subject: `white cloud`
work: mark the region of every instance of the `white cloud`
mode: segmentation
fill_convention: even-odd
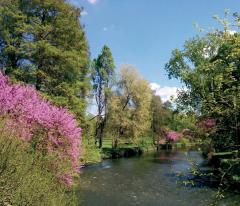
[[[86,0],[91,4],[96,4],[97,2],[97,0]]]
[[[111,31],[115,29],[115,24],[109,24],[111,25],[107,25],[103,27],[102,26],[102,31],[106,32],[107,31]]]
[[[102,31],[103,30],[105,32],[109,29],[107,27],[103,27]]]
[[[81,16],[85,16],[88,15],[88,12],[84,10],[82,11],[81,12]]]
[[[168,100],[170,100],[171,96],[176,97],[177,97],[177,92],[178,88],[176,87],[171,87],[167,86],[161,87],[159,84],[155,83],[150,83],[150,86],[153,91],[155,91],[155,94],[161,97],[162,101],[165,102]]]
[[[233,35],[238,32],[235,30],[228,30],[228,33],[231,35]]]

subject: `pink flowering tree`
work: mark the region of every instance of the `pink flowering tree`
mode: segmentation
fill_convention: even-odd
[[[166,136],[165,136],[167,141],[174,142],[175,142],[179,139],[180,139],[182,135],[180,135],[182,134],[174,131],[168,131],[167,133],[166,131]]]
[[[212,118],[206,118],[202,120],[198,123],[199,128],[200,128],[209,133],[214,132],[216,128],[217,124],[217,120]]]
[[[203,125],[207,128],[212,128],[216,126],[216,119],[208,118],[203,121]]]
[[[79,161],[81,141],[81,130],[78,126],[76,121],[73,115],[69,113],[66,109],[57,107],[53,105],[39,95],[33,87],[19,84],[11,84],[8,78],[0,72],[0,117],[5,119],[7,129],[23,140],[29,142],[36,149],[42,151],[47,154],[57,156],[57,162],[53,163],[53,168],[56,169],[56,173],[61,180],[68,185],[72,185],[72,176],[75,172],[79,172]],[[68,165],[61,174],[59,171],[63,164]]]

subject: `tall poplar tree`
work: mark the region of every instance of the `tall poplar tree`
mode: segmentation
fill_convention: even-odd
[[[104,131],[105,125],[106,127],[106,122],[108,115],[108,108],[109,98],[111,93],[111,89],[112,85],[113,85],[115,72],[114,71],[115,67],[114,62],[110,48],[108,46],[104,45],[102,50],[98,57],[98,58],[93,60],[93,66],[92,73],[91,77],[93,86],[93,91],[97,107],[97,117],[95,133],[96,145],[98,140],[99,142],[99,148],[103,147],[102,146],[102,142]]]

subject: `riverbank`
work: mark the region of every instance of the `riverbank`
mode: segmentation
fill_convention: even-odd
[[[84,143],[84,154],[85,154],[82,160],[81,160],[84,166],[91,165],[97,163],[99,163],[106,159],[114,159],[130,157],[139,156],[143,154],[156,152],[157,150],[158,149],[156,145],[153,145],[151,141],[148,141],[147,143],[140,145],[135,144],[131,143],[125,143],[119,144],[117,148],[112,148],[112,144],[111,144],[110,140],[108,141],[104,141],[103,147],[100,149],[96,148],[96,147],[93,143],[89,144]],[[173,143],[169,145],[160,145],[159,149],[163,150],[182,149],[188,149],[193,148],[199,150],[201,150],[202,146],[201,144],[194,142],[182,143],[176,142],[178,143]]]
[[[102,150],[102,158],[105,159],[114,158],[129,157],[141,155],[144,153],[153,152],[158,150],[156,149],[158,149],[156,145],[150,144],[151,145],[139,146],[138,145],[122,146],[117,148],[103,147]],[[166,150],[171,149],[175,149],[192,148],[196,148],[200,150],[201,145],[200,145],[196,143],[189,143],[185,144],[181,143],[172,143],[170,144],[160,145],[159,148],[162,149]]]

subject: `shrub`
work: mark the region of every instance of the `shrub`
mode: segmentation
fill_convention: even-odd
[[[88,164],[101,162],[101,153],[100,155],[101,150],[95,145],[93,140],[87,141],[83,141],[83,155],[81,156],[81,160],[82,164]]]
[[[182,134],[174,131],[170,131],[166,133],[166,140],[175,142],[176,141],[181,138],[182,135],[180,135]]]
[[[71,114],[65,109],[56,107],[40,96],[33,87],[17,84],[11,84],[8,78],[1,73],[0,74],[0,117],[5,118],[6,125],[5,128],[9,130],[15,136],[31,144],[33,149],[42,152],[42,154],[50,154],[53,156],[58,157],[56,163],[52,164],[52,168],[55,170],[56,174],[62,181],[68,185],[72,185],[72,177],[74,173],[79,171],[80,139],[81,130],[77,125],[77,123],[72,114]]]
[[[38,151],[33,151],[29,144],[15,137],[6,130],[1,119],[0,124],[0,194],[0,205],[14,205],[18,206],[31,205],[36,206],[40,205],[49,206],[74,205],[75,203],[67,193],[67,189],[65,185],[60,184],[53,171],[49,170],[51,163],[55,160],[55,156],[47,156]]]

